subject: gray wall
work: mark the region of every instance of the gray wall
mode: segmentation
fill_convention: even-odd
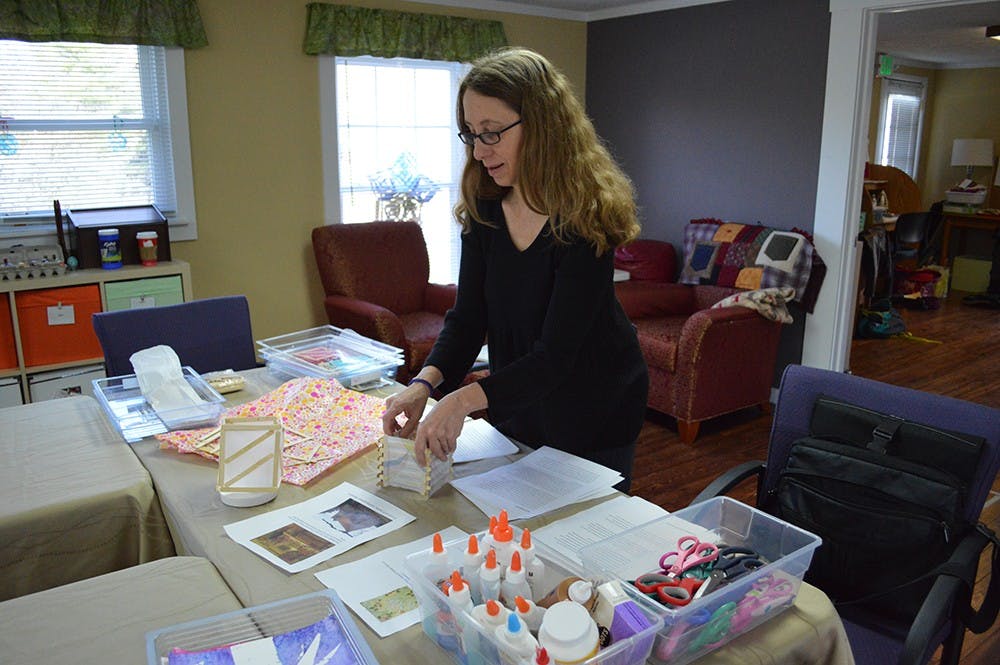
[[[684,225],[692,218],[715,217],[730,221],[812,230],[820,149],[830,18],[827,0],[737,0],[589,23],[588,30],[586,105],[598,131],[636,185],[644,237],[670,241],[681,252]],[[797,306],[792,312],[797,321],[783,330],[776,380],[786,363],[800,361],[804,313]]]

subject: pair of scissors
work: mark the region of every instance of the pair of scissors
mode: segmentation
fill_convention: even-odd
[[[681,536],[677,543],[677,550],[665,553],[659,560],[660,568],[669,576],[680,577],[686,572],[701,565],[714,562],[718,558],[719,549],[715,544],[701,541],[695,535]]]
[[[764,566],[767,562],[755,551],[744,547],[728,547],[724,546],[718,550],[718,557],[707,580],[698,591],[697,597],[700,597],[725,584],[752,571]]]
[[[694,653],[704,647],[715,646],[726,638],[730,630],[732,619],[737,609],[736,602],[727,602],[713,612],[708,622],[704,625],[688,648],[688,653]]]
[[[690,603],[699,587],[703,584],[702,580],[689,577],[680,578],[666,575],[659,571],[656,571],[639,576],[633,583],[639,591],[667,605],[682,607]]]

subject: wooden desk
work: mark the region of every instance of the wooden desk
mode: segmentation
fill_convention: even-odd
[[[994,231],[1000,228],[1000,215],[972,214],[944,212],[942,216],[944,224],[941,245],[939,264],[943,266],[948,266],[950,237],[952,229],[957,228],[978,229]]]

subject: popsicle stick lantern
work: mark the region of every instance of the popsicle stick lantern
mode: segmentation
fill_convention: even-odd
[[[284,434],[280,419],[273,417],[254,418],[226,418],[220,426],[217,488],[225,504],[237,506],[250,506],[265,503],[275,497],[280,486],[282,469],[281,456]]]

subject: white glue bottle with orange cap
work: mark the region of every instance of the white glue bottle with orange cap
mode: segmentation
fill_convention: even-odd
[[[523,567],[521,561],[521,553],[518,551],[514,551],[511,560],[510,565],[507,569],[502,581],[500,594],[502,602],[507,606],[512,609],[514,608],[514,599],[517,595],[529,599],[533,598],[531,591],[526,578],[526,572]]]
[[[469,585],[467,581],[463,580],[459,571],[455,569],[452,573],[450,580],[450,584],[445,585],[445,592],[448,598],[449,604],[453,611],[463,611],[471,613],[474,607]]]
[[[453,568],[449,563],[448,556],[443,544],[441,534],[435,533],[432,539],[432,548],[429,557],[430,561],[424,569],[424,575],[438,588],[449,579],[450,573]]]
[[[537,556],[537,549],[532,543],[530,530],[524,529],[521,536],[520,549],[522,553],[522,562],[527,574],[527,581],[532,593],[532,598],[539,598],[543,595],[543,591],[540,587],[545,571],[545,565],[541,558]]]
[[[495,628],[504,624],[510,611],[505,608],[498,602],[491,599],[482,604],[475,606],[471,613],[472,617],[492,635]]]
[[[531,600],[519,595],[515,597],[514,612],[522,619],[532,633],[537,634],[541,624],[545,611],[544,609],[539,607]]]
[[[490,549],[486,555],[485,560],[479,571],[481,594],[483,600],[500,600],[501,588],[501,570],[497,560],[497,555],[496,550]]]
[[[480,580],[480,570],[485,558],[479,547],[479,542],[474,534],[470,534],[468,542],[468,546],[463,556],[462,574],[468,583],[472,594],[473,603],[479,604],[483,601]]]
[[[497,552],[497,560],[503,572],[510,564],[512,555],[517,550],[517,546],[514,540],[513,528],[509,525],[507,510],[501,510],[498,519],[497,523],[492,535],[493,547]]]

